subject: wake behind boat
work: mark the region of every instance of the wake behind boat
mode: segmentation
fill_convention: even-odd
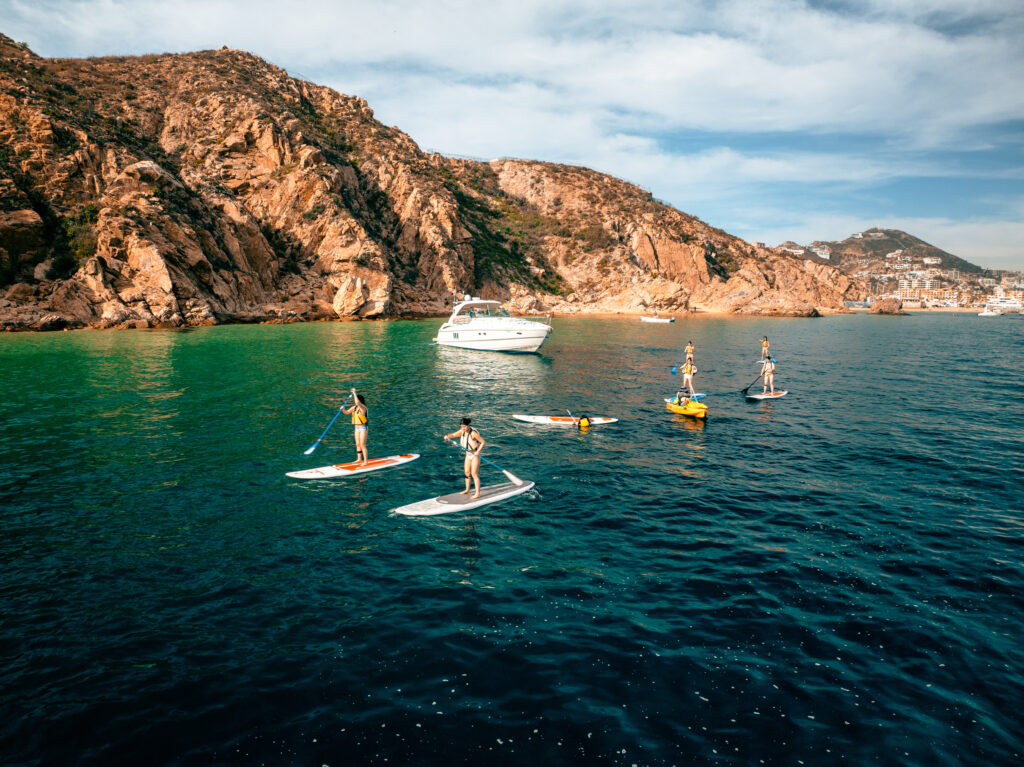
[[[456,304],[448,320],[441,326],[434,341],[438,344],[460,348],[515,353],[532,353],[537,351],[550,335],[552,328],[548,323],[513,317],[501,307],[501,302],[476,298],[466,295],[461,302]]]
[[[291,472],[287,472],[286,476],[299,479],[317,479],[347,477],[403,465],[419,458],[420,454],[404,454],[378,458],[370,459],[364,467],[359,461],[332,465]]]

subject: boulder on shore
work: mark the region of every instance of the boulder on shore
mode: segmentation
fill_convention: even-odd
[[[886,298],[875,301],[871,306],[869,312],[871,314],[898,315],[904,315],[908,314],[903,309],[903,305],[901,300],[894,298]]]

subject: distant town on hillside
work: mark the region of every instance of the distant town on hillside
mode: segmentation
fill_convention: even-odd
[[[780,250],[804,256],[814,256],[839,267],[852,276],[864,281],[870,293],[867,303],[884,298],[897,298],[910,307],[969,307],[1009,301],[1024,302],[1024,272],[1005,270],[987,270],[924,242],[902,231],[874,228],[853,234],[842,242],[815,242],[805,247],[789,241],[779,246]]]

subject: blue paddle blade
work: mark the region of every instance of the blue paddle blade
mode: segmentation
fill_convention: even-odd
[[[671,375],[676,375],[676,368],[674,365],[670,370]]]

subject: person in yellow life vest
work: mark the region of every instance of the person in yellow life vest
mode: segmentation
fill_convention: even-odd
[[[764,380],[763,393],[768,393],[769,387],[770,387],[772,396],[774,393],[774,382],[775,362],[771,357],[767,357],[762,362],[762,368],[761,375]]]
[[[694,356],[693,358],[694,351],[693,342],[689,340],[685,349],[686,361],[689,362],[694,362]]]
[[[362,395],[357,394],[355,388],[351,390],[353,405],[349,408],[343,408],[342,412],[347,415],[351,415],[354,428],[354,436],[357,453],[357,459],[363,467],[368,463],[367,443],[368,429],[368,409]]]
[[[681,389],[688,389],[692,398],[694,393],[693,380],[693,375],[698,371],[692,361],[687,361],[682,368],[683,378]]]
[[[480,494],[480,488],[479,471],[480,459],[479,455],[486,443],[478,431],[471,426],[471,418],[464,417],[458,430],[444,436],[445,440],[458,438],[460,446],[467,451],[464,464],[464,474],[466,482],[466,489],[460,494],[470,494],[471,479],[475,486],[475,492],[470,498],[478,498]]]
[[[589,417],[585,415],[582,415],[578,418],[577,423],[578,428],[581,432],[587,430],[591,424],[591,421]]]
[[[762,351],[761,359],[763,360],[770,357],[769,348],[770,348],[770,344],[766,336],[761,341]]]

